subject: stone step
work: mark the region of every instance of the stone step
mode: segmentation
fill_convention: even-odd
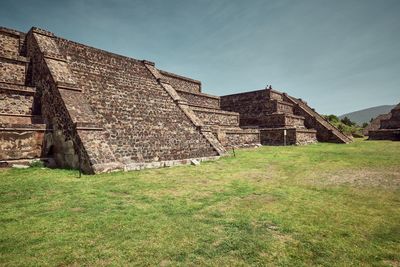
[[[298,99],[285,95],[285,101],[291,102],[295,107],[295,113],[305,117],[305,123],[306,127],[313,128],[317,129],[318,133],[318,140],[322,141],[340,143],[348,143],[352,142],[352,139],[344,134],[337,128],[326,120],[306,103],[300,99]]]
[[[48,131],[52,129],[47,128],[46,124],[39,123],[37,124],[18,123],[0,123],[0,131],[3,131],[11,129],[13,130],[30,131]]]
[[[270,99],[266,101],[266,114],[277,113],[293,114],[294,112],[294,106],[293,104],[288,102],[275,99]]]
[[[34,115],[18,114],[4,113],[0,113],[0,124],[4,123],[9,124],[43,124],[43,120],[41,116],[39,115]]]
[[[182,99],[186,100],[189,104],[190,105],[194,107],[205,108],[209,108],[220,109],[220,98],[218,97],[203,93],[189,92],[177,89],[176,91]]]
[[[245,129],[238,127],[221,127],[213,126],[212,131],[222,145],[227,149],[234,147],[252,147],[260,145],[259,133],[259,129]]]
[[[255,128],[247,128],[235,127],[217,126],[212,126],[211,128],[212,132],[217,132],[218,130],[231,133],[258,133],[259,131],[259,129]]]
[[[190,106],[191,108],[199,119],[206,125],[211,126],[215,125],[228,127],[238,127],[239,125],[239,113],[220,110],[221,109],[208,108],[202,107]]]
[[[16,159],[6,160],[0,160],[0,168],[5,168],[14,167],[18,168],[19,167],[24,168],[21,166],[30,167],[33,162],[38,161],[42,162],[44,166],[49,167],[57,167],[53,158],[40,157],[38,158]]]
[[[315,143],[317,142],[317,136],[316,138],[317,131],[313,129],[309,129],[303,128],[305,129],[295,128],[264,128],[260,130],[260,141],[262,145],[276,145],[280,146],[287,145],[303,145]]]
[[[0,82],[0,94],[7,92],[10,92],[24,94],[29,94],[34,95],[36,91],[36,88],[34,87],[18,84],[10,82]]]
[[[261,127],[272,128],[292,127],[297,128],[305,128],[304,123],[304,117],[286,113],[273,113],[271,114],[265,115],[264,124],[265,125],[260,125]]]

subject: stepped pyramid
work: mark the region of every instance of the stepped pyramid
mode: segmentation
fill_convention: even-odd
[[[380,121],[380,125],[379,129],[375,130],[370,130],[368,134],[370,140],[387,140],[400,141],[400,102],[396,107],[392,109],[390,113],[385,116]]]
[[[320,115],[313,109],[309,107],[305,101],[290,96],[284,93],[274,90],[269,86],[265,89],[242,93],[223,96],[221,98],[221,107],[225,110],[237,112],[240,114],[240,127],[259,129],[260,133],[260,142],[264,145],[300,145],[314,143],[318,141],[324,142],[345,143],[353,141]]]
[[[364,136],[368,136],[370,131],[377,130],[380,128],[381,120],[388,119],[391,117],[391,113],[386,113],[388,114],[381,114],[379,115],[371,121],[368,125],[368,126],[363,129],[363,134]]]
[[[200,82],[188,78],[158,70],[152,62],[124,57],[57,37],[53,33],[34,27],[27,33],[1,28],[0,33],[0,86],[1,90],[0,161],[7,162],[43,158],[52,158],[59,167],[76,168],[81,167],[85,173],[94,173],[118,169],[131,170],[153,167],[159,167],[190,163],[192,159],[203,160],[214,159],[226,153],[225,148],[258,144],[258,131],[241,129],[238,126],[238,114],[219,110],[219,98],[201,93]],[[232,128],[230,132],[226,130],[223,135],[220,131],[227,126]],[[217,132],[225,137],[220,140],[216,137]]]
[[[219,97],[202,93],[201,82],[156,68],[153,62],[125,57],[91,47],[58,37],[48,31],[34,27],[27,33],[0,27],[0,165],[11,165],[17,162],[39,159],[50,161],[61,168],[79,168],[88,173],[96,173],[114,170],[131,170],[187,164],[194,160],[212,160],[226,154],[226,149],[264,144],[280,144],[281,130],[287,130],[288,144],[303,144],[315,142],[316,138],[321,141],[348,142],[302,101],[271,90],[263,90],[259,98],[247,103],[252,109],[262,111],[264,118],[258,121],[251,121],[251,113],[228,103],[229,96]],[[268,106],[269,114],[263,111],[264,106]]]

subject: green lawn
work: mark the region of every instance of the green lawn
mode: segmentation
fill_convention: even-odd
[[[236,157],[226,157],[214,162],[203,163],[199,166],[187,166],[131,172],[124,172],[78,177],[77,171],[41,169],[0,169],[0,266],[45,265],[137,265],[182,266],[191,265],[236,266],[253,265],[308,266],[312,265],[339,266],[359,265],[368,266],[400,266],[400,142],[372,141],[358,140],[350,145],[320,144],[298,147],[264,147],[236,151]]]

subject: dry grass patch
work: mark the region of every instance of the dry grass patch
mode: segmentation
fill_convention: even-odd
[[[383,170],[366,169],[343,169],[333,172],[323,172],[312,179],[312,183],[318,185],[335,185],[349,185],[359,187],[380,187],[395,190],[400,188],[400,170],[393,170],[381,169]]]

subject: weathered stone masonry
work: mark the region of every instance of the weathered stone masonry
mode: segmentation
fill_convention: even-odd
[[[14,30],[6,29],[1,29],[0,34],[0,135],[0,160],[35,158],[41,157],[42,153],[42,147],[45,134],[49,130],[38,115],[38,108],[34,101],[36,92],[35,88],[26,85],[29,78],[29,59],[26,57],[25,34]]]
[[[378,129],[371,129],[368,134],[370,140],[385,140],[400,141],[400,104],[399,104],[394,108],[392,109],[390,113],[382,116],[381,114],[380,118],[379,123],[380,124]]]
[[[32,28],[28,34],[11,32],[19,38],[23,34],[26,40],[26,48],[24,52],[19,51],[20,42],[8,42],[8,29],[1,29],[3,44],[8,44],[1,48],[3,54],[11,51],[3,61],[23,54],[28,57],[19,58],[25,65],[23,71],[19,71],[20,65],[5,66],[6,71],[1,73],[2,88],[9,84],[25,86],[16,97],[11,93],[2,93],[2,108],[6,122],[13,123],[11,127],[2,126],[2,160],[47,156],[53,157],[59,166],[77,168],[80,164],[85,172],[91,173],[117,169],[134,169],[174,165],[178,163],[185,163],[194,158],[201,159],[218,157],[226,151],[209,129],[203,129],[200,121],[189,108],[185,108],[184,103],[176,102],[160,81],[151,72],[145,62],[127,58],[58,38],[51,33],[37,28]],[[26,127],[16,128],[15,119],[22,120],[24,115],[34,116],[32,111],[35,105],[40,107],[39,116],[44,122],[43,129],[47,134],[42,133],[41,142],[36,142],[36,155],[16,155],[18,140],[11,138],[10,129],[20,131],[37,128],[27,123]],[[17,102],[24,102],[24,106],[16,107]],[[26,95],[31,98],[26,101]]]
[[[261,96],[251,96],[247,104],[252,112],[241,109],[242,104],[229,105],[225,97],[214,96],[203,93],[200,81],[157,69],[154,63],[125,57],[90,47],[61,38],[46,30],[32,28],[27,34],[0,27],[0,161],[39,158],[52,158],[59,167],[82,168],[87,174],[119,169],[127,170],[187,164],[193,159],[214,159],[225,154],[227,148],[253,146],[261,143],[280,144],[282,129],[288,129],[289,144],[308,144],[315,134],[315,130],[305,128],[304,124],[313,125],[309,118],[295,112],[303,104],[278,92],[260,92]],[[275,101],[264,101],[265,93]],[[268,138],[277,139],[267,143]]]
[[[230,95],[221,97],[221,107],[226,110],[240,113],[240,125],[243,127],[250,127],[259,129],[260,133],[260,143],[267,145],[300,144],[306,144],[313,143],[317,141],[327,142],[344,143],[351,142],[351,139],[345,135],[332,125],[300,99],[294,98],[284,93],[278,92],[270,87],[260,90]]]

